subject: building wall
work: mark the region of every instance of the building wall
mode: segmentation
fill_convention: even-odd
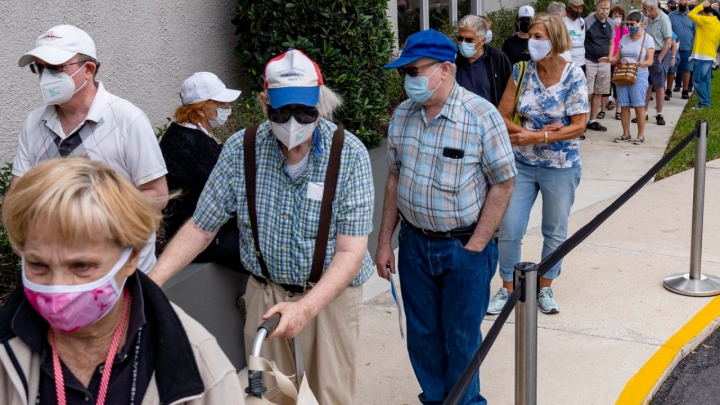
[[[210,71],[218,75],[230,88],[241,88],[249,82],[243,77],[239,60],[233,53],[237,41],[231,21],[236,14],[236,0],[128,0],[116,1],[94,0],[51,1],[45,0],[0,0],[0,35],[3,39],[3,51],[0,59],[0,163],[11,160],[14,156],[20,127],[29,112],[43,104],[38,85],[38,77],[25,68],[18,68],[17,62],[21,55],[33,48],[36,38],[49,28],[59,24],[72,24],[86,30],[95,41],[99,60],[101,64],[98,77],[110,92],[127,99],[145,111],[154,125],[162,125],[180,103],[178,95],[182,81],[196,71]]]

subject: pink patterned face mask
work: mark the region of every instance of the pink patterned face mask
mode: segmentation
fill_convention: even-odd
[[[100,279],[90,283],[78,285],[41,285],[30,282],[26,276],[24,255],[22,261],[22,276],[25,294],[32,307],[53,327],[65,333],[71,333],[96,322],[103,318],[115,304],[121,296],[125,281],[118,287],[114,277],[123,267],[132,253],[132,248],[127,248],[121,255],[118,261],[108,274]]]

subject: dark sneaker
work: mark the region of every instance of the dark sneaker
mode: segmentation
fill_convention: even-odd
[[[681,98],[686,100],[689,99],[689,92],[684,90],[682,92]]]
[[[637,123],[637,118],[634,118],[630,121],[633,123]],[[649,117],[650,116],[646,115],[645,120],[647,122],[649,122]]]
[[[586,126],[587,129],[589,129],[602,132],[606,132],[607,130],[607,128],[601,125],[599,122],[595,121],[596,122],[588,123]]]
[[[613,142],[618,143],[628,142],[632,142],[632,138],[630,136],[626,137],[621,136],[614,138]]]
[[[668,88],[665,92],[665,99],[668,100],[672,97],[672,91],[669,89]]]
[[[657,116],[656,114],[656,119],[657,125],[666,125],[665,121],[662,115],[663,114],[658,114]]]
[[[579,137],[580,140],[584,140],[586,139],[586,135],[584,134]]]
[[[677,86],[675,88],[674,86],[673,92],[679,92],[681,91],[681,87]]]

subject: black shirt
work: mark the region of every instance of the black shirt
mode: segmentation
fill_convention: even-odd
[[[106,401],[106,405],[126,405],[131,403],[132,388],[134,384],[134,404],[140,404],[149,385],[154,369],[156,345],[150,323],[146,322],[142,289],[136,273],[127,280],[126,286],[132,294],[132,304],[128,318],[126,343],[118,352],[113,363]],[[57,399],[52,354],[52,349],[47,339],[49,324],[26,301],[19,309],[12,323],[12,329],[18,337],[40,356],[40,379],[37,399],[29,402],[41,404],[57,404]],[[84,405],[96,403],[102,376],[103,363],[97,367],[87,388],[81,383],[63,363],[62,368],[67,404],[71,405],[80,404]],[[133,366],[136,360],[138,364],[137,373],[135,377]]]
[[[520,38],[518,35],[513,35],[507,39],[504,43],[502,48],[502,52],[507,56],[512,64],[522,61],[530,61],[530,55],[528,49],[529,38],[527,39]]]
[[[457,69],[456,80],[459,85],[492,103],[491,92],[491,86],[487,71],[485,59],[488,53],[484,53],[471,64],[467,59],[461,56],[456,57]]]
[[[586,35],[584,44],[585,50],[585,59],[597,64],[600,57],[608,57],[609,46],[614,36],[615,27],[612,21],[606,18],[605,22],[602,22],[596,18],[595,13],[585,18],[586,26]]]

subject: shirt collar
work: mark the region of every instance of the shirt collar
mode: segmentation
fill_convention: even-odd
[[[98,89],[84,121],[69,134],[65,134],[59,119],[55,105],[47,105],[40,118],[52,132],[64,139],[82,127],[87,121],[91,121],[97,123],[101,120],[104,112],[108,105],[108,94],[103,85],[102,82],[97,82]]]

